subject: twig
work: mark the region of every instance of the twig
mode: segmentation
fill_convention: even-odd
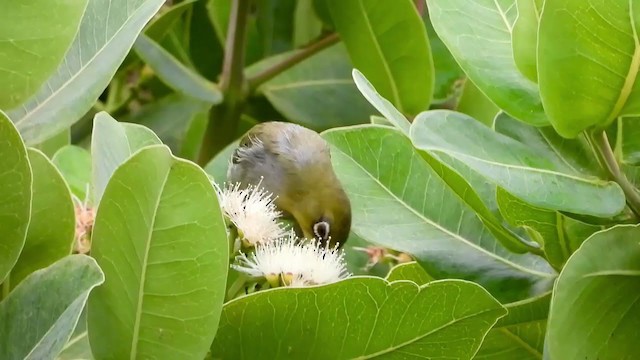
[[[324,49],[340,41],[338,33],[332,33],[332,34],[322,38],[299,50],[294,53],[289,57],[278,63],[262,71],[248,79],[249,91],[253,92],[257,87],[283,72]]]

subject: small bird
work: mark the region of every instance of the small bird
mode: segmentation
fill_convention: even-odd
[[[298,235],[310,239],[315,238],[325,245],[342,247],[348,238],[351,226],[351,207],[350,202],[332,166],[329,145],[318,133],[299,125],[285,122],[271,121],[256,125],[247,132],[232,155],[226,181],[233,183],[240,183],[242,187],[259,185],[276,197],[275,204],[285,217],[295,220],[294,229]]]

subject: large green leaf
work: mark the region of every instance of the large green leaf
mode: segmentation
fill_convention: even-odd
[[[548,313],[552,293],[546,293],[537,297],[514,303],[504,305],[508,311],[508,315],[500,319],[485,338],[481,347],[474,359],[491,360],[542,360]]]
[[[105,191],[98,210],[92,237],[92,254],[101,266],[106,276],[106,282],[92,294],[89,300],[88,317],[89,338],[95,358],[124,358],[203,359],[216,333],[225,292],[228,263],[228,244],[225,225],[214,189],[205,173],[193,163],[173,157],[166,145],[156,145],[142,149],[117,168]]]
[[[37,150],[29,149],[28,154],[33,174],[32,195],[32,205],[31,216],[25,243],[19,258],[11,273],[10,283],[12,288],[18,285],[21,280],[34,271],[48,266],[71,253],[75,232],[75,211],[70,192],[62,176],[55,167],[44,154]]]
[[[237,299],[225,304],[219,333],[212,346],[212,355],[217,358],[234,359],[280,359],[284,358],[329,359],[371,358],[375,357],[402,358],[444,358],[471,359],[491,326],[506,313],[503,307],[482,288],[473,283],[458,280],[436,281],[420,286],[408,281],[389,282],[376,277],[356,277],[328,285],[301,289],[283,288],[259,292]]]
[[[64,59],[56,71],[29,101],[22,106],[11,111],[10,116],[15,123],[27,144],[36,144],[54,135],[78,120],[88,111],[106,87],[133,44],[143,27],[162,5],[165,0],[89,0],[76,37]]]
[[[636,30],[640,24],[640,14],[634,1],[582,0],[568,0],[564,1],[546,1],[540,20],[538,48],[537,54],[539,85],[545,110],[553,126],[562,136],[573,138],[583,130],[592,126],[604,127],[621,115],[640,115],[640,83],[637,79],[640,66],[640,39]]]
[[[640,351],[637,332],[640,327],[640,250],[640,226],[621,225],[597,233],[585,241],[579,250],[572,255],[559,277],[554,290],[549,318],[547,344],[550,358],[567,360],[580,359],[633,359]]]
[[[104,276],[94,259],[84,255],[70,255],[41,270],[36,271],[26,278],[0,305],[0,341],[0,358],[8,360],[17,359],[52,359],[60,352],[74,330],[90,292],[104,281]]]
[[[436,278],[461,278],[478,282],[501,301],[514,301],[528,297],[543,289],[553,278],[553,271],[541,258],[528,254],[514,254],[503,247],[477,215],[453,189],[426,163],[407,138],[393,128],[369,125],[328,131],[322,135],[332,146],[332,159],[338,176],[344,185],[352,204],[353,214],[352,231],[367,241],[414,255],[429,274]]]
[[[537,207],[603,217],[615,216],[624,209],[625,199],[621,189],[617,184],[584,174],[565,162],[563,158],[548,157],[525,144],[507,136],[495,132],[466,115],[450,111],[438,110],[421,113],[414,121],[411,128],[411,139],[416,147],[425,151],[454,159],[464,164],[514,195]]]
[[[516,0],[518,16],[513,26],[512,35],[512,42],[514,59],[519,70],[528,78],[532,81],[537,82],[537,38],[538,26],[544,0]]]
[[[145,127],[136,124],[120,123],[103,111],[95,115],[93,126],[91,146],[92,160],[92,183],[94,191],[94,204],[98,205],[109,180],[115,169],[128,159],[132,154],[145,146],[157,144],[161,143],[155,134]]]
[[[64,346],[56,358],[56,360],[94,360],[92,355],[88,336],[86,320],[87,316],[87,308],[86,305],[80,316],[76,326],[68,342]]]
[[[25,242],[31,210],[32,187],[32,174],[26,149],[15,127],[1,110],[0,113],[0,200],[0,234],[2,234],[0,242],[0,283],[3,282],[17,261]]]
[[[215,84],[213,84],[193,70],[180,63],[177,59],[150,38],[142,33],[137,39],[134,46],[135,50],[142,59],[154,70],[156,75],[165,83],[173,89],[193,98],[213,104],[221,103],[222,99],[222,94]]]
[[[394,1],[380,0],[354,0],[350,1],[336,0],[327,0],[333,22],[342,40],[346,46],[354,66],[364,73],[379,92],[402,112],[413,115],[428,109],[433,94],[434,80],[434,70],[430,47],[424,24],[416,10],[412,0],[398,0]]]
[[[411,281],[415,283],[419,286],[426,284],[434,280],[417,262],[411,262],[407,263],[400,264],[392,268],[386,278],[387,281],[391,282],[401,280],[406,280]]]
[[[532,239],[539,243],[543,250],[548,261],[556,270],[560,271],[571,254],[576,251],[583,241],[594,232],[602,230],[601,226],[585,224],[567,217],[556,211],[537,208],[526,203],[498,187],[497,199],[503,218],[513,226],[524,228]]]
[[[368,122],[369,116],[374,111],[357,90],[351,77],[352,66],[343,44],[336,44],[324,50],[277,76],[261,86],[258,90],[265,95],[272,105],[288,119],[319,131],[334,127]],[[282,58],[281,56],[268,59],[255,65],[246,71],[250,73]]]
[[[76,34],[84,11],[87,5],[87,0],[66,0],[51,2],[47,0],[33,0],[26,3],[20,3],[9,1],[3,1],[0,5],[0,49],[0,83],[4,87],[0,95],[0,108],[7,109],[19,105],[35,93],[59,65]]]
[[[477,88],[473,82],[466,80],[461,94],[456,107],[456,111],[466,114],[475,119],[490,127],[493,127],[493,123],[496,116],[501,110]]]
[[[499,107],[512,116],[522,121],[536,125],[548,124],[542,105],[537,85],[522,74],[518,69],[515,62],[511,43],[513,25],[517,15],[516,0],[428,0],[429,15],[434,28],[470,79],[479,89]]]
[[[91,189],[91,179],[92,163],[91,154],[83,148],[74,145],[70,145],[62,148],[54,154],[52,161],[56,166],[66,181],[72,193],[81,201],[90,200],[91,198],[88,193]]]

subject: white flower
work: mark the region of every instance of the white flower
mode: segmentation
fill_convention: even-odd
[[[346,268],[346,263],[344,259],[344,251],[321,246],[318,242],[314,241],[303,244],[299,244],[294,232],[290,232],[288,236],[279,238],[271,242],[263,243],[256,246],[255,252],[248,256],[242,253],[236,257],[236,263],[231,266],[237,270],[256,278],[264,278],[274,287],[282,285],[296,287],[332,283],[350,276]]]
[[[214,183],[219,198],[220,204],[227,218],[234,224],[238,231],[239,236],[245,246],[251,247],[257,244],[271,241],[285,235],[285,230],[277,221],[281,214],[277,209],[271,194],[262,189],[257,186],[251,186],[241,189],[239,183],[228,186],[222,190],[218,185]]]

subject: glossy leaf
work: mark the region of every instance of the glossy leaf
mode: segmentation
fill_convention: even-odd
[[[593,234],[569,260],[558,278],[552,300],[548,326],[548,346],[549,356],[553,359],[565,359],[569,360],[590,358],[607,359],[620,359],[631,358],[640,351],[640,344],[637,340],[637,330],[640,325],[640,304],[638,300],[640,292],[640,227],[623,225]]]
[[[424,25],[411,0],[388,1],[384,0],[355,0],[351,1],[335,0],[327,0],[333,22],[342,40],[346,46],[353,64],[364,74],[384,98],[388,99],[402,113],[415,114],[428,109],[432,97],[434,84],[434,69],[429,42]]]
[[[84,11],[87,5],[87,0],[69,0],[57,1],[53,3],[47,0],[34,0],[27,3],[19,3],[8,1],[0,3],[0,55],[0,82],[4,90],[0,93],[0,108],[5,109],[11,108],[19,105],[35,93],[59,65],[76,34]]]
[[[480,90],[500,108],[515,118],[534,125],[543,125],[548,124],[541,102],[538,86],[519,71],[514,59],[511,41],[514,22],[517,15],[516,0],[428,0],[429,15],[434,28],[469,78]]]
[[[161,143],[155,134],[145,127],[135,124],[119,123],[105,112],[101,112],[95,115],[93,126],[91,146],[92,160],[92,183],[94,191],[94,204],[98,205],[109,180],[115,169],[123,163],[134,153],[145,146]]]
[[[50,359],[57,355],[69,339],[77,323],[90,292],[104,281],[104,275],[93,258],[83,255],[70,255],[45,268],[30,274],[0,305],[0,335],[0,358],[9,360],[16,359]]]
[[[56,358],[56,360],[93,360],[93,358],[88,338],[87,326],[86,321],[87,308],[86,305],[81,314],[74,330],[68,342],[64,346]]]
[[[523,143],[501,134],[495,132],[471,118],[459,113],[441,110],[421,113],[414,121],[411,130],[411,139],[416,147],[425,151],[454,158],[509,192],[531,204],[546,209],[559,210],[581,214],[605,217],[614,216],[622,211],[625,205],[625,200],[621,189],[617,184],[583,174],[559,158],[547,157]]]
[[[386,280],[390,282],[396,281],[405,280],[411,281],[415,283],[419,286],[426,284],[429,282],[435,280],[416,262],[411,262],[407,263],[400,264],[392,268],[388,275],[387,274]]]
[[[550,1],[545,3],[539,26],[538,60],[539,84],[545,110],[556,131],[564,137],[573,138],[583,130],[594,126],[603,128],[622,115],[640,115],[640,83],[637,79],[640,66],[640,41],[636,30],[640,22],[640,15],[634,1],[616,1],[596,0],[592,1],[571,0],[567,1]]]
[[[125,358],[202,359],[214,338],[218,324],[225,290],[228,265],[228,245],[225,226],[213,187],[204,172],[193,163],[173,157],[165,145],[156,145],[142,149],[117,168],[105,191],[98,210],[92,236],[92,254],[101,266],[106,276],[106,282],[90,296],[88,312],[88,326],[91,348],[96,358]]]
[[[508,315],[500,319],[485,338],[481,347],[474,359],[493,360],[539,360],[543,359],[544,344],[548,314],[551,297],[551,293],[546,293],[539,296],[514,303],[506,304],[505,307],[508,311]]]
[[[25,242],[31,210],[32,192],[31,188],[32,182],[32,174],[26,149],[15,127],[4,113],[0,110],[0,200],[0,234],[2,234],[2,241],[0,241],[0,283],[3,282],[17,261]]]
[[[491,326],[506,313],[502,306],[477,284],[458,280],[435,281],[420,287],[409,281],[388,282],[376,277],[356,277],[325,286],[298,289],[284,288],[260,292],[225,303],[219,334],[212,345],[212,355],[219,358],[248,359],[262,358],[277,359],[285,358],[330,359],[388,357],[454,357],[460,359],[471,359]]]
[[[22,106],[14,109],[9,114],[27,144],[36,144],[54,135],[79,120],[91,107],[106,87],[133,44],[139,33],[164,2],[163,0],[128,0],[124,1],[108,0],[89,0],[76,37],[62,62],[56,71],[29,101]]]
[[[542,9],[543,0],[516,0],[517,10],[518,15],[514,23],[512,31],[512,42],[514,59],[517,67],[526,77],[532,81],[537,82],[537,35],[540,16]]]
[[[362,73],[355,68],[352,72],[353,79],[360,92],[375,109],[389,121],[406,135],[409,135],[410,122],[408,120],[395,106],[382,96],[378,92]]]
[[[32,205],[31,216],[24,246],[18,260],[11,273],[10,283],[13,288],[21,282],[26,276],[35,271],[46,267],[71,253],[75,232],[75,211],[70,192],[62,176],[55,167],[43,153],[37,150],[29,149],[28,155],[33,175],[32,194]]]
[[[334,167],[350,198],[353,212],[352,231],[367,241],[413,255],[429,274],[436,278],[461,278],[478,282],[501,301],[514,301],[533,295],[539,287],[544,288],[553,277],[552,270],[541,258],[528,254],[517,255],[505,249],[467,204],[423,159],[414,149],[410,141],[394,128],[368,125],[324,132],[323,137],[331,144]]]
[[[214,104],[222,102],[222,94],[215,84],[210,82],[191,69],[182,64],[168,52],[146,35],[141,34],[137,39],[134,45],[134,49],[138,54],[155,72],[155,73],[162,81],[175,90],[199,100]]]
[[[74,145],[70,145],[62,148],[54,154],[52,161],[60,172],[68,185],[72,193],[81,201],[90,200],[89,191],[90,191],[92,162],[91,155],[88,151],[83,148]]]
[[[322,51],[279,75],[261,86],[258,91],[264,94],[274,107],[288,119],[319,131],[338,126],[366,123],[373,110],[362,97],[356,88],[350,75],[352,67],[350,63],[344,45],[336,44]],[[255,67],[264,66],[264,64],[256,64]]]

